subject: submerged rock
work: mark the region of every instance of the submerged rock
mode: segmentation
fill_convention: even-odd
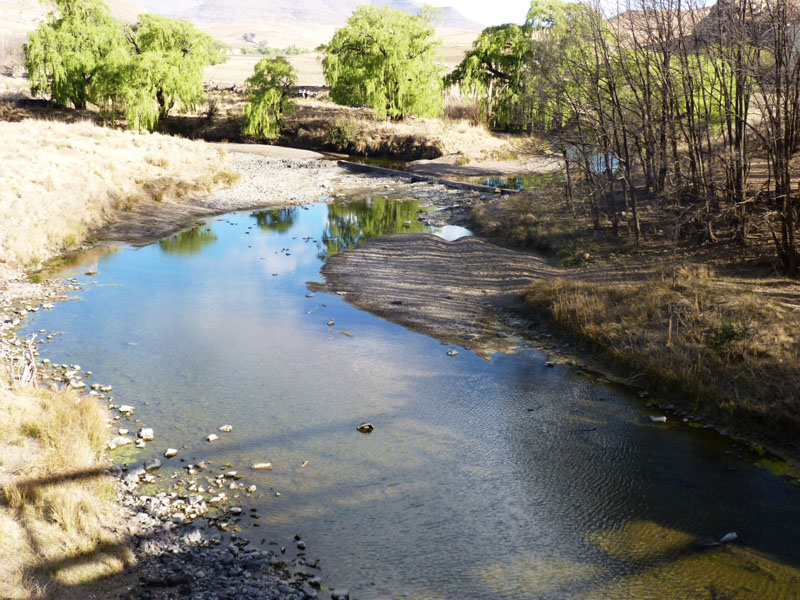
[[[114,449],[126,445],[130,444],[134,441],[132,439],[126,436],[118,436],[109,441],[108,445],[109,449],[113,450]]]

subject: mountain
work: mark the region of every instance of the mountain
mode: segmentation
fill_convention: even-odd
[[[138,4],[145,10],[174,17],[178,17],[199,23],[255,23],[267,21],[291,23],[312,23],[342,25],[358,5],[364,4],[383,5],[388,4],[391,8],[417,15],[422,8],[423,4],[414,0],[170,0],[137,0]],[[453,8],[447,7],[440,11],[439,27],[480,30],[483,26],[466,18]]]

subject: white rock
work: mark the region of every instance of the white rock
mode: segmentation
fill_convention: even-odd
[[[448,356],[453,357],[457,355],[458,355],[458,351],[453,349],[452,349],[447,352],[447,354]]]
[[[134,413],[135,409],[133,406],[124,404],[119,406],[119,411],[124,415],[129,415]]]
[[[233,428],[231,425],[223,425],[218,428],[220,430],[219,431],[227,433],[232,432]]]
[[[123,435],[116,437],[109,441],[108,445],[109,449],[113,449],[129,444],[131,444],[133,440],[130,438]]]
[[[140,428],[137,433],[137,437],[145,441],[150,441],[154,440],[154,432],[152,428]]]
[[[206,441],[211,442],[215,441],[216,440],[220,438],[215,434],[211,433],[213,434],[209,434],[206,438]]]
[[[120,436],[124,436],[128,434],[129,432],[129,430],[125,428],[120,428],[119,427],[118,432]]]
[[[272,471],[273,467],[271,463],[270,462],[266,462],[264,463],[254,463],[251,467],[255,470],[263,470]]]
[[[719,543],[727,543],[732,542],[738,539],[738,536],[736,532],[729,532],[723,536],[719,539]]]
[[[178,450],[174,448],[168,448],[165,452],[164,454],[165,458],[171,458],[177,455],[178,454]]]
[[[667,420],[666,416],[652,416],[652,414],[649,418],[651,422],[656,423],[665,423]]]
[[[143,448],[146,446],[146,442],[142,439],[137,439],[134,444],[136,448]]]

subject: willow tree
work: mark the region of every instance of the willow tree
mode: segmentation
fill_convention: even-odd
[[[426,10],[415,16],[385,7],[361,6],[351,16],[344,27],[337,29],[330,43],[323,47],[323,72],[333,101],[339,104],[371,107],[379,118],[401,119],[411,115],[422,116],[439,116],[443,108],[442,78],[443,70],[436,62],[437,49],[440,43],[434,39],[433,12]]]
[[[561,127],[569,117],[567,98],[571,94],[567,66],[577,48],[587,45],[586,23],[588,7],[556,0],[533,0],[524,24],[505,24],[484,29],[475,41],[463,60],[446,79],[447,86],[458,86],[463,94],[475,96],[479,103],[484,119],[493,126],[505,129],[529,129],[536,125],[546,128]]]
[[[111,17],[107,6],[99,0],[56,0],[55,9],[37,30],[29,34],[25,49],[26,68],[34,95],[49,94],[52,102],[62,106],[72,105],[78,108],[84,108],[90,103],[97,103],[105,84],[126,60],[127,54],[124,42],[122,24]]]
[[[184,111],[194,107],[203,100],[203,85],[204,71],[207,66],[223,62],[228,58],[222,53],[225,46],[187,21],[172,19],[145,13],[126,34],[131,57],[123,69],[116,92],[123,102],[128,120],[137,128],[152,129],[160,118],[164,117],[173,109]]]
[[[244,111],[244,133],[251,136],[262,137],[269,139],[277,139],[279,135],[282,116],[290,104],[290,93],[297,81],[297,75],[293,66],[283,57],[261,59],[255,66],[254,73],[246,82],[248,101]]]

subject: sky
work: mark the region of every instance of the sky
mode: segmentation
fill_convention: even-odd
[[[483,25],[494,25],[506,23],[517,23],[521,24],[524,20],[531,3],[530,0],[425,0],[425,2],[435,6],[450,6],[469,18]]]

